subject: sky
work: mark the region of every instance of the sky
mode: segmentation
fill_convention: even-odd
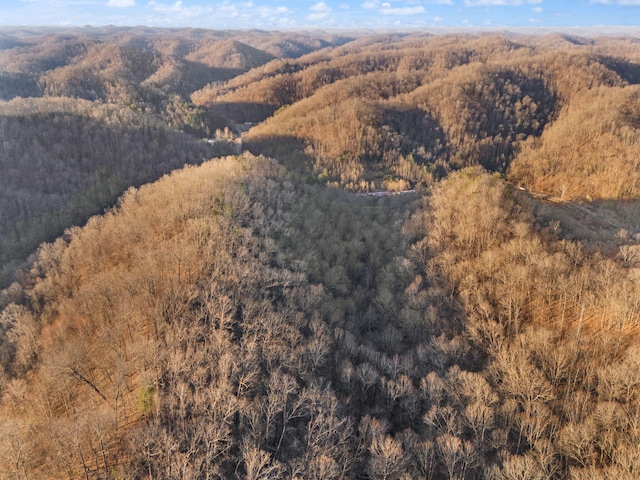
[[[608,25],[640,26],[640,0],[367,0],[323,0],[319,1],[277,0],[0,0],[0,25],[8,26],[27,25],[50,26],[101,26],[106,25],[127,26],[144,25],[158,27],[190,27],[214,29],[245,29],[254,28],[272,30],[351,28],[466,28],[471,27],[492,28],[515,27],[584,27]]]

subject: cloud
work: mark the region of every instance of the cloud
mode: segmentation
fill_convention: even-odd
[[[626,6],[639,6],[640,4],[640,0],[591,0],[590,3],[593,4],[617,5]]]
[[[315,21],[322,20],[328,17],[332,11],[332,8],[327,5],[323,0],[311,6],[310,9],[313,13],[307,16],[307,20]]]
[[[235,19],[245,15],[247,11],[254,8],[254,5],[252,1],[244,2],[240,2],[232,3],[226,0],[216,8],[216,13],[224,17],[230,17]]]
[[[413,15],[427,12],[426,11],[425,8],[421,5],[413,7],[391,7],[391,5],[386,2],[380,10],[379,8],[379,13],[386,15]]]
[[[124,8],[131,7],[135,6],[135,0],[110,0],[106,3],[108,7],[120,8]]]
[[[361,7],[367,10],[375,10],[382,15],[402,15],[404,16],[425,13],[426,9],[422,5],[410,6],[403,6],[397,7],[388,2],[381,3],[379,0],[367,0],[361,4]]]
[[[277,6],[273,7],[265,5],[261,5],[254,8],[259,14],[261,18],[266,19],[275,19],[286,14],[290,13],[290,10],[285,6]]]
[[[235,28],[267,28],[275,26],[280,27],[295,27],[295,21],[289,17],[291,10],[285,6],[256,5],[252,0],[246,1],[232,2],[225,0],[215,10],[215,19],[222,25],[231,25]]]
[[[172,4],[164,4],[158,3],[152,0],[148,4],[148,6],[152,7],[154,11],[161,13],[184,18],[193,18],[212,13],[214,8],[199,5],[187,6],[183,6],[182,0],[179,0]],[[115,0],[118,1],[129,1],[127,0]]]
[[[530,10],[532,10],[532,12],[537,13],[541,13],[543,12],[543,8],[541,7],[534,7]]]
[[[368,10],[374,10],[379,8],[380,4],[381,3],[377,0],[368,0],[364,2],[361,5],[362,8]]]
[[[529,4],[537,4],[542,3],[542,0],[465,0],[465,6],[469,7],[484,6],[519,6]]]

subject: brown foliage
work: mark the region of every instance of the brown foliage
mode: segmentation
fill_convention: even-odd
[[[275,161],[249,155],[218,160],[177,171],[152,185],[126,191],[116,208],[40,248],[32,270],[4,294],[0,324],[2,476],[10,478],[519,478],[625,478],[637,473],[638,417],[638,367],[639,287],[634,235],[623,231],[605,247],[571,241],[569,227],[538,217],[537,200],[479,166],[505,172],[527,185],[551,190],[582,166],[594,189],[589,195],[610,197],[617,168],[619,196],[633,196],[636,102],[634,45],[618,39],[585,40],[574,37],[429,36],[419,34],[370,36],[293,60],[273,60],[223,84],[211,84],[193,98],[242,122],[273,114],[243,138],[250,148],[278,152],[281,161],[306,180],[286,173]],[[26,62],[33,77],[48,80],[47,89],[106,90],[112,101],[142,100],[137,108],[160,108],[175,125],[205,125],[209,113],[179,98],[208,76],[217,81],[269,60],[268,51],[304,51],[344,39],[305,39],[292,34],[269,40],[256,31],[227,42],[226,33],[143,38],[132,32],[121,32],[109,41],[84,42],[86,50],[60,49],[47,70],[38,57],[9,57]],[[84,102],[17,102],[34,117],[63,123],[73,137],[94,130],[77,124],[70,113],[50,115],[52,103],[77,111]],[[151,121],[117,135],[103,149],[127,148],[127,134],[162,150],[172,145],[149,132],[173,133]],[[324,186],[325,182],[360,190],[429,185],[429,195],[361,196]],[[92,107],[80,117],[118,125],[142,118],[130,109]],[[594,160],[605,147],[611,154],[609,171]],[[50,149],[70,158],[67,140]],[[565,194],[588,190],[576,180]],[[555,157],[554,172],[539,172]],[[59,185],[36,177],[38,187]],[[112,162],[116,173],[126,170],[121,162]],[[105,64],[91,64],[87,51]]]

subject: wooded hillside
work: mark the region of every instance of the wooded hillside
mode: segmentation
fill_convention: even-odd
[[[603,128],[585,121],[585,116],[602,121],[617,114],[633,119],[633,101],[620,95],[619,90],[638,81],[639,57],[632,40],[605,38],[577,40],[566,36],[557,37],[428,35],[399,35],[364,38],[334,49],[287,61],[275,61],[220,85],[212,85],[191,95],[195,103],[222,111],[239,122],[262,122],[248,134],[245,143],[252,151],[292,157],[291,164],[304,163],[315,177],[361,191],[381,186],[385,176],[414,185],[425,185],[452,170],[479,163],[490,170],[509,174],[513,163],[513,181],[526,175],[539,177],[540,161],[526,158],[533,147],[536,160],[540,149],[552,151],[571,141],[593,152],[618,148],[598,132]],[[558,182],[576,169],[569,158],[581,159],[583,171],[601,171],[603,163],[567,145],[568,155],[560,155],[562,174],[544,174],[546,181],[535,181],[535,189],[558,196]],[[614,186],[615,193],[605,192],[600,185],[588,192],[585,181],[578,177],[572,198],[630,198],[638,180],[624,177],[625,186]],[[627,119],[625,132],[611,132],[624,143],[633,144],[638,131]],[[595,107],[591,96],[597,87],[602,101]],[[541,137],[545,126],[551,123],[550,134]],[[575,123],[583,123],[578,133]]]
[[[0,138],[0,286],[7,286],[22,261],[43,241],[52,241],[69,226],[83,224],[89,217],[112,205],[126,188],[155,180],[174,169],[234,150],[223,146],[212,148],[202,142],[202,137],[214,138],[217,130],[235,132],[234,123],[218,113],[193,105],[188,98],[192,92],[213,81],[223,81],[278,57],[297,56],[325,46],[347,42],[348,37],[286,33],[249,32],[243,33],[184,30],[94,28],[80,30],[38,32],[7,28],[0,51],[0,101]]]
[[[640,472],[640,218],[637,174],[639,56],[636,39],[556,36],[394,34],[342,36],[150,30],[102,29],[80,40],[66,31],[53,51],[28,34],[6,33],[1,54],[15,59],[14,78],[54,79],[62,88],[0,103],[0,254],[6,271],[43,242],[12,284],[0,293],[0,478],[41,479],[510,479],[632,479]],[[204,128],[227,126],[213,146],[184,132]],[[190,122],[169,122],[166,99],[174,98]],[[230,146],[254,151],[210,159]],[[91,78],[95,100],[73,78]],[[216,37],[226,49],[204,48],[204,40]],[[148,70],[127,66],[140,61]],[[299,58],[279,58],[295,51]],[[217,69],[230,75],[221,81]]]
[[[203,135],[212,135],[216,128],[223,128],[228,125],[219,118],[195,107],[189,100],[189,94],[212,82],[222,82],[277,58],[296,57],[324,47],[337,45],[350,41],[350,37],[318,33],[314,36],[292,33],[207,31],[194,29],[170,30],[143,28],[116,28],[112,27],[31,32],[18,29],[6,29],[4,46],[0,50],[0,100],[18,97],[70,97],[115,104],[140,109],[158,116],[176,128]]]
[[[274,161],[247,156],[216,161],[177,172],[155,184],[127,192],[113,212],[40,249],[28,288],[7,290],[3,314],[3,464],[12,466],[7,475],[34,478],[84,477],[239,478],[351,478],[567,478],[625,478],[637,470],[638,301],[637,262],[632,245],[620,249],[620,257],[608,258],[577,243],[553,239],[551,231],[535,232],[532,215],[504,181],[473,168],[443,181],[424,204],[413,207],[409,197],[371,198],[332,193],[325,188],[294,183]]]
[[[188,164],[200,163],[211,155],[211,148],[203,142],[174,130],[151,117],[129,109],[122,109],[66,98],[42,98],[38,99],[16,99],[0,105],[0,137],[2,141],[0,152],[0,213],[0,284],[4,284],[21,260],[36,249],[42,241],[52,241],[69,226],[82,224],[91,216],[113,205],[125,189],[155,180],[164,174]]]

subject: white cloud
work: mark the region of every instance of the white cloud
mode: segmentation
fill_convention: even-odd
[[[266,19],[271,19],[275,20],[277,16],[278,17],[282,16],[289,13],[291,11],[287,7],[283,6],[276,6],[274,7],[263,5],[254,8],[259,14],[261,18]]]
[[[224,0],[215,6],[211,3],[200,5],[184,5],[183,1],[179,0],[174,3],[166,4],[152,0],[146,5],[156,13],[157,17],[150,17],[147,23],[152,24],[201,26],[210,28],[213,21],[217,27],[240,28],[294,28],[296,22],[290,16],[291,10],[284,6],[280,6],[257,4],[252,0],[242,1],[234,1]]]
[[[182,0],[179,0],[172,4],[164,4],[158,3],[152,0],[147,4],[157,12],[183,18],[193,18],[212,13],[214,8],[198,5],[188,6],[184,6]],[[123,0],[116,0],[121,1]]]
[[[235,5],[227,3],[229,2],[224,2],[223,4],[219,6],[217,10],[219,14],[221,14],[224,16],[228,16],[234,18],[236,18],[239,14],[239,10],[237,6]]]
[[[179,11],[182,2],[180,0],[174,4],[159,4],[152,0],[148,4],[148,6],[153,8],[153,10],[158,12],[165,13],[174,13]]]
[[[291,28],[296,26],[296,21],[289,16],[291,10],[285,6],[273,6],[261,5],[255,8],[261,20],[261,24],[259,26],[269,27],[270,25],[274,25],[280,28]],[[249,11],[244,14],[247,17],[246,24],[253,26],[253,19],[255,18],[255,14],[253,11]]]
[[[433,19],[434,22],[442,22],[443,20],[443,18],[439,16],[435,16]]]
[[[321,12],[330,11],[332,10],[325,2],[321,1],[311,6],[310,9],[311,10],[315,12]]]
[[[541,13],[543,12],[543,8],[541,7],[534,7],[530,10],[532,10],[532,12],[537,13]]]
[[[612,4],[626,6],[631,6],[640,5],[640,0],[591,0],[590,3],[593,4],[601,4],[610,5]]]
[[[315,21],[322,20],[328,17],[332,11],[332,8],[327,5],[323,0],[311,6],[310,9],[313,13],[307,16],[307,20]]]
[[[192,6],[193,12],[197,8],[207,10],[203,12],[209,21],[205,25],[211,28],[211,21],[215,22],[215,27],[244,28],[270,28],[274,27],[285,28],[290,28],[294,27],[296,22],[289,15],[292,11],[285,6],[276,6],[256,4],[252,0],[244,1],[233,1],[226,0],[214,7]],[[150,3],[155,3],[154,0]]]
[[[534,23],[540,23],[540,19],[534,18],[529,18],[529,22]]]
[[[413,7],[392,7],[388,4],[383,4],[383,7],[378,12],[384,15],[413,15],[427,12],[426,11],[425,8],[421,5]]]
[[[244,2],[240,2],[232,3],[226,0],[216,8],[216,13],[224,17],[238,18],[238,17],[242,16],[245,11],[254,7],[253,1]]]
[[[537,4],[542,3],[542,0],[465,0],[465,6],[469,7],[482,6],[519,6],[529,4]]]
[[[378,13],[382,15],[412,15],[425,13],[426,9],[422,5],[408,6],[394,6],[389,2],[382,3],[378,0],[368,0],[361,4],[361,7],[368,10],[377,10]],[[411,2],[409,3],[415,4],[415,2]]]
[[[367,0],[361,4],[361,7],[367,10],[374,10],[379,8],[381,3],[377,0]]]
[[[108,7],[121,8],[125,8],[135,6],[135,0],[110,0],[106,3]]]

